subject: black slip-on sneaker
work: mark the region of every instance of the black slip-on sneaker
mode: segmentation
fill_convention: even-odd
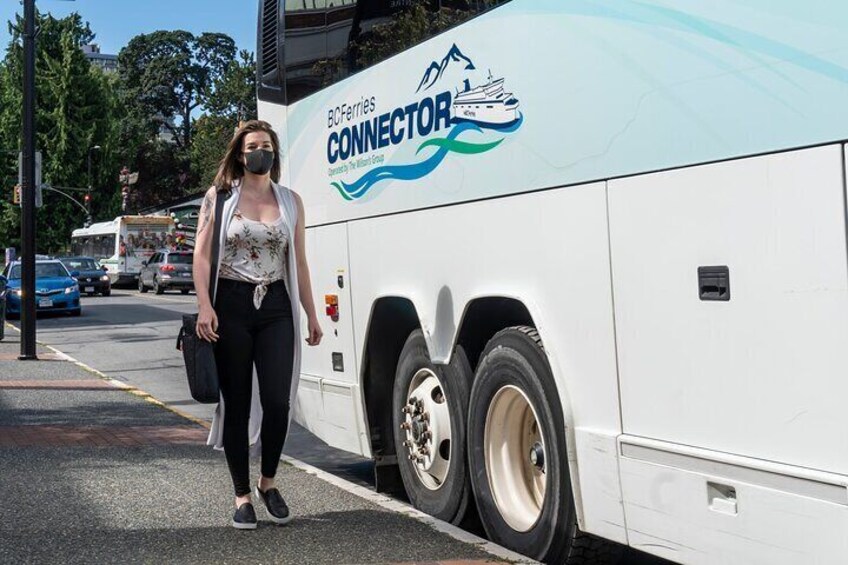
[[[252,530],[257,528],[257,519],[253,504],[249,503],[243,503],[236,511],[234,515],[232,524],[234,528],[244,530]]]
[[[278,525],[286,524],[292,519],[287,505],[280,493],[275,487],[263,492],[256,486],[256,493],[259,498],[263,502],[271,520]]]

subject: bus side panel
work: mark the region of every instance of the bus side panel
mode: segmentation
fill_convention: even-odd
[[[815,1],[815,8],[796,0],[709,2],[693,0],[514,0],[289,106],[293,186],[309,191],[307,205],[314,222],[332,222],[599,180],[848,139],[848,2]],[[462,117],[461,91],[488,84],[490,74],[516,99],[522,120],[509,130],[461,130],[456,122],[435,132],[398,121],[402,130],[352,156],[341,150],[356,126],[361,134],[368,123],[394,128],[388,118],[441,93],[450,98],[453,117]],[[433,141],[446,152],[432,172],[421,176],[421,169],[435,153]],[[432,87],[420,87],[430,67],[441,62],[443,72]],[[450,148],[450,139],[478,145],[473,157]],[[474,65],[449,62],[456,49]],[[364,115],[351,112],[369,100],[371,112]]]
[[[610,228],[623,421],[622,482],[631,543],[685,563],[844,563],[848,500],[848,411],[844,410],[848,387],[848,279],[842,149],[835,145],[613,181],[609,185]],[[662,443],[649,449],[633,447],[629,438]],[[809,477],[815,469],[824,477]]]
[[[625,433],[848,475],[848,378],[848,277],[841,147],[827,147],[736,161],[610,182],[610,219],[624,426]],[[729,273],[729,301],[708,301],[699,299],[699,267],[727,266]]]
[[[568,428],[572,478],[585,529],[619,541],[625,540],[615,441],[620,429],[611,297],[604,183],[350,222],[350,261],[356,279],[352,290],[357,351],[362,351],[372,305],[380,296],[405,296],[414,304],[434,362],[448,362],[464,310],[474,298],[493,296],[516,298],[526,306],[537,325],[556,378]],[[578,488],[585,476],[591,491]]]
[[[352,309],[350,298],[351,285],[348,269],[347,224],[336,224],[308,229],[306,233],[306,246],[316,310],[324,335],[321,344],[315,347],[303,345],[301,374],[303,386],[299,390],[295,415],[299,422],[331,446],[357,453],[368,454],[367,428],[359,408],[361,402],[358,381],[358,365],[354,348]],[[326,312],[327,297],[338,306],[338,318],[335,322]],[[301,323],[303,336],[307,335],[307,319],[302,315]]]

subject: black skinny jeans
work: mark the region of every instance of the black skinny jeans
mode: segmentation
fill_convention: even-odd
[[[263,412],[261,431],[261,467],[263,476],[273,478],[276,473],[288,427],[294,348],[294,331],[290,298],[282,280],[269,285],[260,309],[256,309],[253,303],[254,284],[223,279],[219,279],[215,308],[218,318],[218,340],[214,348],[225,412],[223,436],[224,450],[237,497],[250,494],[248,423],[251,403],[253,367],[255,363]]]

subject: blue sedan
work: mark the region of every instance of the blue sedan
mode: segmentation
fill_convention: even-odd
[[[57,260],[36,260],[36,311],[66,312],[78,317],[81,313],[80,294],[79,287],[76,281],[61,262]],[[5,268],[4,275],[8,280],[8,290],[6,294],[7,317],[17,319],[21,312],[21,262],[13,262]]]

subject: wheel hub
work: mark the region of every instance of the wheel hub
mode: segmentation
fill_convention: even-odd
[[[528,532],[541,516],[547,490],[545,442],[534,407],[524,392],[515,385],[505,385],[494,394],[488,409],[484,434],[484,454],[487,474],[495,503],[503,519],[515,530],[521,532]]]
[[[406,405],[401,408],[404,420],[401,425],[406,437],[403,443],[408,459],[413,462],[413,468],[424,486],[431,490],[438,490],[447,477],[450,461],[450,447],[451,433],[450,418],[446,398],[438,377],[429,369],[420,369],[410,382]]]
[[[531,465],[541,472],[544,472],[545,458],[544,453],[544,449],[541,443],[536,442],[530,450],[529,458]]]

